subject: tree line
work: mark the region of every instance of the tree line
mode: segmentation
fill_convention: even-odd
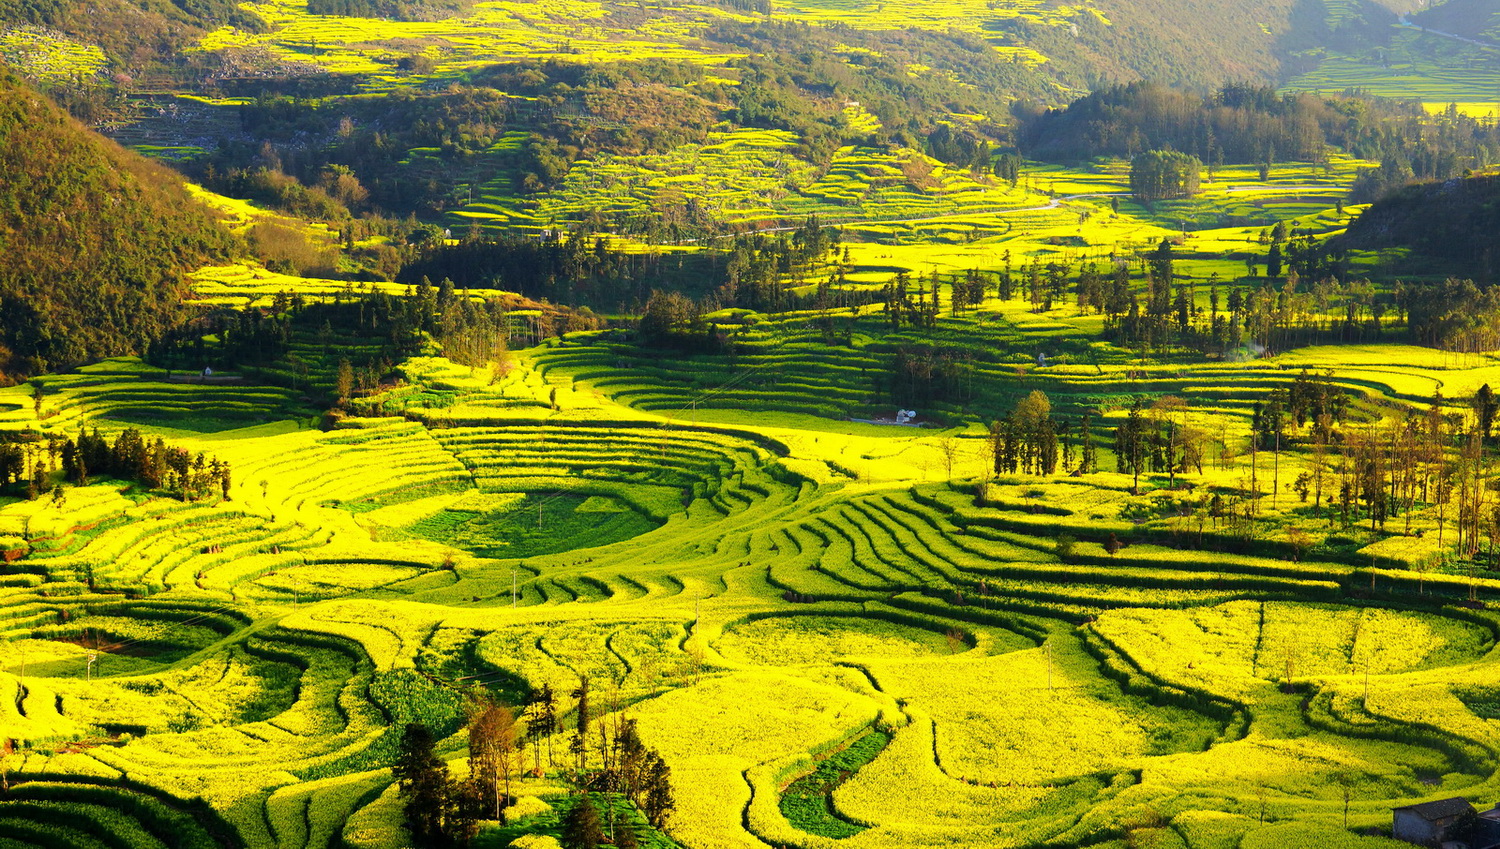
[[[65,498],[62,482],[83,487],[100,478],[129,481],[151,491],[165,491],[186,502],[217,496],[229,501],[232,476],[230,463],[168,443],[161,437],[149,440],[133,426],[117,433],[112,441],[96,427],[91,431],[81,427],[77,436],[58,435],[23,437],[0,442],[0,485],[21,488],[30,500],[49,494],[59,502]],[[40,411],[42,394],[39,389],[34,395]]]
[[[473,6],[474,0],[308,0],[307,7],[310,14],[392,19],[406,21],[430,21],[465,13]]]

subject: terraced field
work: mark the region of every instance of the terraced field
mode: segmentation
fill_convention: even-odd
[[[48,379],[40,414],[24,388],[0,390],[7,430],[49,433],[138,425],[231,464],[229,498],[185,503],[106,480],[0,506],[8,562],[0,577],[0,717],[19,750],[4,760],[14,790],[0,798],[0,838],[9,846],[403,846],[389,766],[403,722],[429,723],[454,771],[465,771],[461,691],[479,685],[514,701],[545,687],[564,695],[587,675],[610,712],[630,716],[671,767],[677,806],[661,839],[689,847],[1040,845],[1384,845],[1355,831],[1387,825],[1391,805],[1456,794],[1483,801],[1496,794],[1495,736],[1483,707],[1500,685],[1493,659],[1500,619],[1460,600],[1500,598],[1500,576],[1410,570],[1333,535],[1299,558],[1275,532],[1248,547],[1159,475],[1139,495],[1114,471],[1055,478],[993,477],[981,432],[837,422],[842,413],[870,404],[855,376],[884,356],[875,342],[817,352],[813,338],[765,332],[717,370],[634,363],[605,336],[579,335],[527,352],[504,384],[439,378],[460,371],[433,359],[408,363],[409,379],[438,381],[457,403],[315,430],[297,419],[294,397],[249,385],[181,382],[127,359]],[[1143,370],[1109,357],[1027,373],[1002,360],[975,365],[987,398],[1044,388],[1061,408],[1173,393],[1190,399],[1189,421],[1240,439],[1253,400],[1335,355],[1346,360],[1336,379],[1368,413],[1429,398],[1433,384],[1468,392],[1485,369],[1450,369],[1438,354],[1392,367],[1393,348],[1300,350],[1281,361]],[[566,731],[530,750],[541,769],[517,784],[527,811],[565,804]],[[1048,334],[997,319],[986,347],[1025,346]],[[556,814],[533,813],[483,834],[556,833]],[[1203,492],[1233,486],[1244,462],[1191,475]],[[1285,495],[1263,507],[1271,528],[1300,506]]]
[[[856,290],[939,274],[942,304],[951,308],[955,278],[974,273],[983,297],[919,326],[876,306],[707,314],[714,354],[651,349],[625,328],[557,334],[505,363],[450,363],[431,332],[394,363],[398,331],[347,337],[288,330],[272,364],[214,376],[116,359],[0,390],[0,445],[22,465],[0,500],[0,743],[0,849],[409,846],[392,767],[407,723],[425,724],[455,777],[470,774],[465,722],[476,694],[507,701],[540,730],[526,738],[508,819],[484,822],[474,845],[549,849],[575,799],[570,780],[614,755],[575,731],[581,681],[591,681],[596,724],[629,719],[670,768],[676,808],[660,829],[615,798],[617,820],[658,849],[976,847],[1387,847],[1391,807],[1459,795],[1485,807],[1500,796],[1500,615],[1484,447],[1453,446],[1457,474],[1411,496],[1385,531],[1348,458],[1419,420],[1470,421],[1477,391],[1500,380],[1496,358],[1386,343],[1406,319],[1397,311],[1364,313],[1375,290],[1364,283],[1273,290],[1262,276],[1272,224],[1319,237],[1340,232],[1356,212],[1342,202],[1366,162],[1351,158],[1218,167],[1193,199],[1137,204],[1125,161],[1023,165],[1014,182],[864,138],[884,129],[862,105],[832,101],[840,140],[820,167],[794,132],[715,125],[706,136],[653,153],[581,158],[545,190],[518,192],[531,135],[507,124],[461,155],[449,144],[392,151],[401,179],[452,185],[442,225],[528,236],[602,219],[610,246],[667,257],[695,252],[714,229],[785,231],[813,216],[843,232],[835,270]],[[735,4],[486,1],[451,19],[407,22],[309,14],[305,0],[246,3],[268,26],[210,32],[197,50],[259,56],[289,74],[355,82],[350,99],[442,87],[499,60],[679,60],[710,68],[704,85],[737,86],[736,54],[705,52],[700,36],[717,23],[758,19]],[[1124,267],[1170,240],[1184,323],[1213,324],[1241,294],[1276,298],[1310,330],[1268,355],[1253,343],[1218,346],[1215,359],[1102,341],[1106,318],[1071,298],[999,297],[1002,276]],[[1052,59],[1006,35],[1011,24],[1054,35],[1110,21],[1092,4],[793,0],[771,16],[858,29],[955,31],[1035,71]],[[1481,109],[1495,89],[1489,54],[1404,32],[1376,75],[1371,56],[1331,56],[1292,89],[1372,88]],[[228,467],[222,489],[198,500],[97,474],[73,486],[60,440],[97,428],[110,441],[131,428]],[[409,288],[278,274],[250,261],[201,269],[191,281],[196,307],[258,315],[372,293],[396,299]],[[116,130],[120,140],[168,160],[206,154],[249,98],[143,93],[151,119]],[[1303,422],[1294,447],[1252,441],[1262,415],[1308,374],[1349,403],[1340,438],[1313,457]],[[1057,473],[997,472],[1000,444],[988,427],[1044,392],[1065,460]],[[92,79],[104,68],[97,50],[44,31],[3,31],[0,53],[50,79]],[[339,227],[304,223],[244,201],[198,192],[241,235],[268,221],[329,247]],[[1142,418],[1169,434],[1163,471],[1128,474],[1118,429]],[[362,362],[357,415],[319,414],[344,357]],[[1327,345],[1338,320],[1359,315],[1361,344]],[[649,227],[665,208],[697,217],[667,237]],[[560,727],[541,728],[539,694],[555,694]],[[1455,559],[1452,536],[1470,524],[1471,553]],[[889,424],[892,409],[912,407],[917,426]],[[401,249],[400,232],[360,246]],[[947,123],[1008,119],[950,113]],[[1173,459],[1183,433],[1198,453]],[[1353,4],[1326,3],[1331,24]]]

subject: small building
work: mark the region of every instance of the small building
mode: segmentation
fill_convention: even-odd
[[[1473,849],[1492,849],[1500,845],[1500,803],[1493,808],[1480,812],[1474,822],[1467,841]]]
[[[1393,837],[1417,845],[1441,849],[1445,843],[1459,841],[1467,844],[1468,833],[1475,822],[1476,810],[1467,800],[1460,798],[1451,798],[1393,809]]]

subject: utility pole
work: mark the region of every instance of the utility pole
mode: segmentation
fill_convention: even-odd
[[[91,682],[93,667],[97,659],[96,653],[90,652],[87,657],[86,674],[86,681]]]

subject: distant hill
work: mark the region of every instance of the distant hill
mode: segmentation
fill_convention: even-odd
[[[256,15],[240,10],[236,0],[93,0],[83,3],[72,0],[0,0],[0,25],[23,24],[50,28],[102,48],[114,58],[133,65],[169,56],[173,50],[210,28],[227,23],[256,30],[265,28],[263,21]]]
[[[1397,270],[1416,271],[1435,270],[1439,273],[1493,280],[1500,267],[1500,175],[1487,175],[1409,186],[1367,208],[1338,241],[1340,246],[1360,250],[1406,249],[1409,253]]]
[[[1070,27],[1047,26],[1021,16],[1001,28],[1012,33],[1017,42],[1036,49],[1052,61],[1041,70],[1073,82],[1083,79],[1094,89],[1098,82],[1148,79],[1174,85],[1206,88],[1229,82],[1277,82],[1312,67],[1327,49],[1353,49],[1384,41],[1400,13],[1416,6],[1415,0],[1271,0],[1250,4],[1229,0],[1101,0],[1092,6],[1099,14],[1078,14]]]
[[[1500,7],[1492,0],[1450,0],[1412,16],[1411,21],[1423,27],[1479,40],[1500,43]]]
[[[14,75],[0,69],[0,380],[11,380],[101,357],[141,351],[181,317],[185,271],[232,254],[233,238],[183,188],[180,177],[86,130],[47,98],[22,84]]]

